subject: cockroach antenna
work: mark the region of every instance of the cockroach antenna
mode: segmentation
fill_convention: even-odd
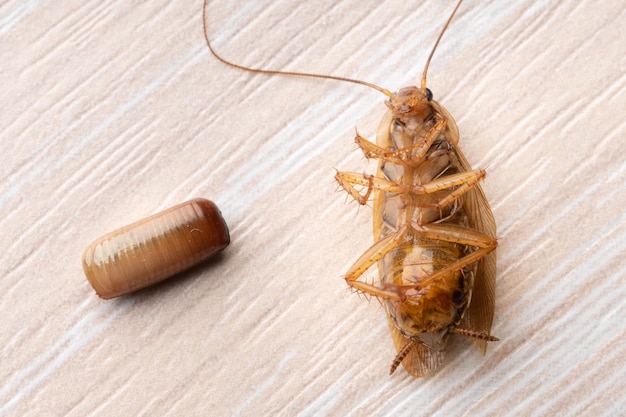
[[[321,74],[298,72],[262,69],[248,67],[234,63],[220,56],[213,47],[209,39],[207,25],[207,8],[208,0],[204,0],[203,9],[203,27],[205,39],[210,52],[220,61],[225,64],[238,69],[261,74],[306,77],[324,79],[328,79],[353,83],[363,85],[374,89],[381,92],[389,97],[393,94],[388,90],[371,83],[360,80],[344,77]]]
[[[427,60],[425,65],[421,82],[421,88],[425,90],[427,83],[427,73],[430,63],[435,52],[439,44],[439,43],[455,15],[461,4],[463,0],[459,0],[456,6],[440,33],[433,47]]]

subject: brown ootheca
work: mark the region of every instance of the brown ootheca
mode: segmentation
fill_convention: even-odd
[[[486,175],[484,170],[473,170],[458,146],[459,134],[456,124],[445,108],[435,101],[425,84],[428,66],[440,40],[462,1],[458,2],[435,43],[425,66],[420,87],[414,86],[403,88],[394,93],[373,84],[348,78],[325,75],[258,69],[241,66],[226,60],[217,54],[210,44],[206,26],[206,4],[205,0],[204,28],[207,45],[215,57],[226,64],[244,70],[272,75],[288,75],[332,79],[361,84],[375,89],[390,97],[386,103],[388,109],[379,126],[375,144],[356,133],[356,142],[368,159],[379,159],[376,175],[347,172],[338,172],[335,179],[362,206],[373,198],[374,244],[354,263],[345,276],[348,285],[359,292],[379,299],[384,305],[397,354],[391,366],[391,374],[401,363],[410,375],[420,377],[430,374],[443,363],[447,339],[453,332],[472,338],[482,354],[486,352],[487,342],[499,340],[490,334],[494,314],[496,262],[496,226],[491,210],[479,183]],[[362,275],[374,264],[378,264],[379,276],[372,281]]]

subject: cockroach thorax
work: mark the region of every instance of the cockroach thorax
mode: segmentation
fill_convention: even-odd
[[[431,110],[430,102],[432,99],[432,93],[429,89],[412,86],[403,88],[392,94],[386,104],[388,108],[392,111],[394,118],[415,117],[425,119],[430,116]]]

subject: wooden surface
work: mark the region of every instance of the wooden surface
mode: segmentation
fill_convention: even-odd
[[[460,336],[451,341],[445,365],[432,377],[418,381],[402,371],[386,375],[395,353],[381,306],[351,294],[341,276],[371,243],[371,209],[349,202],[333,181],[334,169],[362,172],[373,170],[353,144],[354,128],[371,139],[384,109],[384,95],[361,86],[327,81],[260,76],[228,68],[209,55],[202,35],[201,2],[8,1],[0,3],[0,237],[2,245],[0,256],[0,416],[270,416],[407,416],[508,415],[617,416],[626,414],[626,123],[626,5],[622,0],[508,1],[466,1],[442,42],[429,72],[429,88],[455,117],[461,132],[461,146],[472,165],[489,170],[484,186],[497,220],[499,241],[496,315],[493,332],[502,339],[482,357]],[[393,90],[418,82],[428,52],[454,1],[229,1],[215,0],[210,6],[210,32],[218,50],[236,62],[268,68],[314,71],[363,79]],[[193,197],[206,197],[218,203],[230,227],[232,243],[222,256],[173,280],[113,301],[99,300],[83,275],[80,260],[84,247],[100,235]]]

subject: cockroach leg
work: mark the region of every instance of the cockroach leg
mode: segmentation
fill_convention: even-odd
[[[447,119],[443,118],[435,124],[425,137],[424,140],[417,143],[411,146],[392,151],[384,152],[380,159],[391,162],[400,162],[406,164],[412,165],[416,163],[421,163],[424,157],[432,145],[439,136],[447,124]]]
[[[371,284],[358,281],[348,281],[348,284],[354,289],[368,295],[377,297],[379,299],[393,301],[401,301],[402,299],[401,295],[396,291],[384,289]]]
[[[444,197],[429,207],[436,209],[441,209],[446,207],[481,181],[486,175],[485,170],[477,170],[464,173],[466,175],[464,181],[466,181],[457,188],[451,191]],[[434,183],[441,182],[439,185],[440,189],[445,189],[445,179],[444,179],[434,181]]]
[[[389,162],[403,165],[410,164],[415,161],[421,161],[427,152],[446,126],[447,124],[447,119],[443,118],[435,124],[425,137],[424,140],[405,148],[389,151],[369,141],[357,133],[355,140],[357,144],[362,150],[366,158],[374,158],[383,160]]]
[[[365,157],[369,159],[372,158],[378,158],[386,152],[386,150],[363,137],[356,131],[355,142],[359,147],[362,151]]]
[[[357,281],[362,274],[386,254],[399,245],[404,239],[409,231],[409,227],[403,227],[394,234],[391,234],[375,243],[354,263],[345,276],[346,283],[351,287],[364,292],[370,295],[378,297],[383,299],[400,300],[400,295],[395,291],[390,291],[368,283]]]
[[[404,191],[402,187],[396,183],[383,178],[363,174],[348,172],[337,172],[335,178],[341,187],[361,205],[365,205],[374,189],[386,192],[399,193]],[[356,185],[368,187],[362,195],[355,186]]]
[[[457,189],[450,192],[452,193],[450,194],[457,193],[455,198],[466,192],[473,186],[486,177],[486,172],[479,168],[478,170],[468,171],[446,176],[443,176],[424,184],[411,188],[411,192],[418,194],[429,194],[437,191],[444,190],[457,186],[462,186]]]
[[[465,245],[472,247],[487,248],[495,249],[497,245],[497,240],[488,235],[475,230],[452,224],[426,224],[420,226],[412,223],[412,229],[422,237]]]
[[[345,277],[346,281],[350,287],[381,299],[402,300],[402,293],[363,282],[358,281],[359,277],[386,254],[399,245],[410,231],[423,237],[480,248],[437,272],[420,283],[420,287],[424,287],[450,273],[458,271],[482,258],[497,248],[497,241],[492,237],[477,231],[454,225],[446,224],[435,224],[421,225],[411,222],[410,228],[405,227],[375,243],[352,265]]]
[[[421,281],[419,286],[423,288],[432,284],[433,282],[438,280],[453,272],[459,271],[464,268],[481,259],[496,249],[497,243],[492,246],[478,249],[435,273],[431,276]]]

